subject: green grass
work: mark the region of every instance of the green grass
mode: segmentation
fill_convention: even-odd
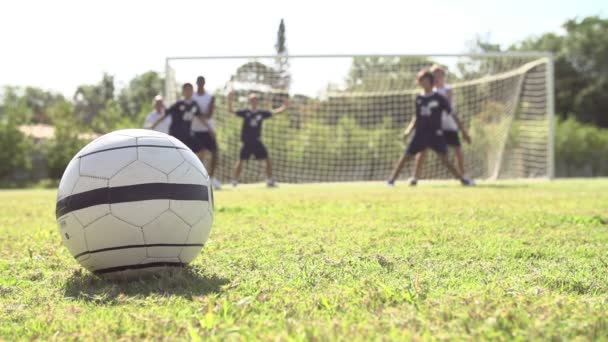
[[[124,339],[225,339],[304,340],[441,339],[560,340],[565,339],[604,340],[608,339],[608,179],[530,183],[510,182],[462,188],[454,182],[426,184],[412,189],[401,183],[393,190],[380,184],[284,185],[271,191],[259,185],[216,192],[216,219],[210,240],[191,268],[170,272],[162,277],[140,281],[115,283],[99,279],[82,270],[61,244],[54,218],[54,190],[0,191],[0,340],[65,339],[107,340]]]

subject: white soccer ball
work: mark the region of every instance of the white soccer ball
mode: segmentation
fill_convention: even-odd
[[[65,170],[58,189],[56,215],[63,243],[81,265],[95,274],[104,275],[138,275],[170,266],[183,266],[191,262],[200,252],[209,235],[213,219],[213,196],[207,171],[194,153],[180,141],[166,134],[149,130],[130,129],[116,131],[102,136],[85,146],[71,161]]]

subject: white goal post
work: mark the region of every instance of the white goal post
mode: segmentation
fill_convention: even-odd
[[[283,182],[365,181],[386,179],[394,163],[402,154],[407,143],[400,134],[415,113],[414,97],[419,91],[414,77],[420,69],[436,64],[447,71],[447,81],[452,87],[455,112],[471,135],[472,144],[463,143],[465,174],[478,179],[554,178],[554,72],[552,54],[540,52],[503,52],[497,53],[462,54],[354,55],[230,56],[166,57],[165,84],[165,97],[168,104],[178,99],[181,83],[194,83],[200,74],[206,78],[206,89],[216,97],[215,117],[222,160],[216,173],[224,181],[229,180],[232,166],[239,157],[241,120],[226,111],[228,91],[236,91],[239,107],[247,107],[246,94],[256,91],[264,108],[278,107],[285,97],[289,97],[291,105],[284,115],[279,114],[264,123],[262,138],[275,165],[275,178]],[[451,178],[434,154],[430,152],[424,164],[424,178],[433,179]],[[244,181],[262,180],[263,164],[250,162],[244,174]],[[404,179],[412,173],[409,169],[401,173]]]

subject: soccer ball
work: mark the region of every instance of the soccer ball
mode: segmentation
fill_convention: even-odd
[[[209,235],[213,219],[213,195],[207,171],[194,153],[180,141],[164,133],[140,129],[129,129],[116,131],[102,136],[85,146],[70,162],[65,170],[58,189],[56,215],[63,243],[81,265],[95,274],[137,276],[171,266],[183,266],[191,262],[200,252]]]

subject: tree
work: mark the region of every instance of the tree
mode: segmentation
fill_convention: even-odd
[[[17,125],[25,124],[30,122],[33,115],[32,111],[27,102],[27,98],[23,96],[23,92],[21,88],[12,86],[6,86],[3,90],[2,99],[0,107],[0,120],[9,121]]]
[[[25,88],[24,93],[25,100],[28,107],[32,113],[31,121],[35,123],[49,123],[50,121],[48,109],[57,103],[65,101],[64,96],[53,92],[44,90],[40,88],[29,86]]]
[[[433,61],[425,58],[415,58],[371,56],[372,57],[354,57],[352,63],[346,82],[347,90],[352,92],[363,91],[402,90],[407,89],[411,89],[416,86],[415,76],[420,70],[433,64]]]
[[[288,89],[290,84],[291,77],[289,71],[289,66],[288,53],[286,45],[285,25],[283,19],[281,19],[279,27],[277,34],[277,41],[275,45],[276,53],[275,63],[277,71],[279,75],[279,85],[281,89]]]
[[[3,179],[13,174],[15,170],[19,169],[28,170],[31,166],[30,150],[31,142],[19,129],[19,125],[28,121],[26,117],[28,109],[24,97],[19,95],[16,87],[6,87],[3,96],[2,107],[0,111],[0,179]]]
[[[162,93],[164,85],[164,80],[156,71],[149,71],[144,74],[138,75],[130,81],[128,86],[121,90],[118,99],[121,110],[125,115],[129,116],[132,121],[138,122],[143,120],[143,115],[151,110],[152,103],[155,96]]]
[[[608,32],[608,19],[603,19],[597,16],[593,16],[580,19],[573,19],[566,21],[563,25],[565,35],[546,33],[538,37],[531,37],[509,47],[508,50],[525,51],[546,51],[554,53],[555,87],[555,107],[557,115],[563,118],[573,117],[580,121],[594,124],[601,127],[608,127],[608,62],[608,41],[604,32]],[[500,51],[500,46],[478,39],[476,44],[478,51],[489,51],[488,48]]]
[[[608,19],[602,19],[596,16],[592,16],[579,20],[569,20],[563,25],[567,32],[565,42],[565,56],[581,78],[584,85],[579,91],[574,99],[575,111],[579,120],[595,124],[601,127],[608,127],[608,81],[608,41],[606,34],[608,30]]]
[[[123,114],[119,104],[115,100],[110,100],[106,102],[105,106],[93,119],[90,125],[93,131],[100,134],[104,134],[119,129],[137,127],[141,126],[141,123],[136,123],[131,120],[131,118]]]
[[[71,158],[87,143],[79,138],[80,130],[76,128],[79,126],[74,114],[74,107],[70,102],[62,101],[54,104],[48,109],[49,115],[53,122],[55,129],[53,138],[45,142],[42,148],[42,152],[47,162],[48,176],[53,179],[60,179],[65,168],[71,159]]]
[[[77,88],[74,96],[75,112],[80,121],[86,124],[91,123],[96,115],[100,113],[105,107],[107,102],[114,99],[114,94],[115,88],[114,81],[114,77],[104,72],[102,80],[98,84],[90,85],[82,85]]]
[[[251,90],[265,91],[273,89],[280,88],[281,84],[281,76],[279,72],[273,68],[257,61],[253,61],[241,65],[231,77],[231,83],[238,88],[243,88]]]

